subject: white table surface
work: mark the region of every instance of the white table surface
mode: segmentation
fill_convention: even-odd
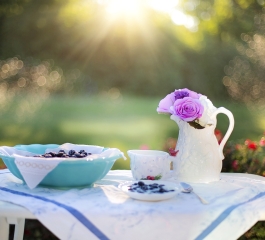
[[[8,202],[0,201],[0,216],[5,217],[16,218],[35,219],[37,218],[28,210],[24,207],[14,204]],[[221,173],[221,175],[241,177],[246,177],[259,180],[265,181],[265,179],[264,177],[252,174],[238,173]],[[265,211],[262,219],[259,220],[265,221]]]
[[[37,219],[37,217],[24,207],[18,205],[3,201],[0,201],[0,240],[4,240],[8,239],[8,231],[7,231],[9,224],[15,224],[16,226],[16,230],[14,239],[18,240],[22,240],[23,238],[23,231],[24,227],[25,219]],[[254,180],[260,181],[264,181],[265,179],[264,177],[259,176],[251,174],[231,173],[221,173],[221,176],[223,176],[241,178],[248,178]],[[264,207],[259,217],[259,221],[264,221],[265,219],[265,209]]]

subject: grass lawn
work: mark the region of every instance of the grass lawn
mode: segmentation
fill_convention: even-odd
[[[72,143],[98,145],[118,148],[126,154],[127,150],[132,149],[139,149],[142,145],[146,145],[151,149],[156,149],[163,150],[166,142],[168,138],[172,138],[177,139],[178,133],[178,126],[166,115],[160,115],[155,111],[161,98],[150,98],[126,96],[115,100],[105,97],[96,97],[82,96],[74,97],[52,96],[44,102],[34,111],[30,109],[27,112],[17,108],[19,102],[15,102],[7,111],[3,111],[0,117],[0,145],[13,146],[17,144],[46,143],[55,143],[60,144],[68,142]],[[265,115],[253,110],[249,110],[246,106],[239,104],[230,102],[214,103],[216,107],[223,106],[230,110],[234,115],[235,119],[235,128],[229,140],[236,140],[244,138],[256,138],[262,134],[265,128]],[[228,118],[224,115],[218,114],[218,128],[224,133],[228,126]],[[113,169],[129,169],[129,159],[126,161],[119,159],[115,164]]]

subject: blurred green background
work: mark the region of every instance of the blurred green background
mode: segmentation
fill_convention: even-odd
[[[0,145],[8,145],[38,143],[56,143],[61,144],[66,142],[117,147],[125,153],[130,149],[148,148],[166,150],[178,137],[178,126],[165,115],[158,115],[156,109],[159,102],[167,94],[179,88],[187,88],[208,96],[216,107],[223,106],[232,111],[235,117],[235,128],[229,140],[252,138],[263,134],[265,127],[264,98],[265,94],[265,75],[264,0],[138,0],[1,0],[0,6]],[[218,129],[225,133],[228,123],[226,116],[218,116]],[[112,169],[129,169],[129,161],[119,159]]]

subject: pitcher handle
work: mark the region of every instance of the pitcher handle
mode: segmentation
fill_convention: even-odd
[[[227,109],[223,107],[221,107],[217,109],[214,113],[215,116],[220,113],[222,113],[226,115],[227,115],[227,116],[229,120],[229,125],[228,129],[221,142],[219,146],[219,151],[222,157],[223,153],[223,150],[224,146],[232,132],[234,127],[234,118],[232,112]]]

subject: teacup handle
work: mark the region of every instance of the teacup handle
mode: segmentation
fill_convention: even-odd
[[[223,107],[221,107],[217,109],[214,113],[215,116],[220,113],[222,113],[226,115],[227,115],[227,116],[229,120],[229,125],[228,129],[221,142],[219,146],[220,157],[221,156],[223,156],[223,150],[224,146],[232,132],[234,127],[234,118],[232,112],[227,109]]]

